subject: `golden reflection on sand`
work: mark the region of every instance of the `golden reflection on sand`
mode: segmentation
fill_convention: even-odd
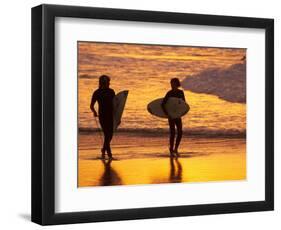
[[[246,136],[238,138],[219,137],[213,138],[192,137],[191,133],[199,130],[203,136],[219,132],[227,135],[234,132],[245,134],[246,128],[246,104],[229,102],[212,95],[195,93],[185,90],[185,95],[191,109],[188,115],[183,118],[184,135],[180,148],[181,154],[179,158],[170,158],[168,151],[168,134],[164,135],[162,131],[168,128],[167,120],[151,116],[147,111],[146,107],[149,102],[159,97],[163,97],[170,88],[170,77],[178,77],[181,81],[187,77],[212,68],[218,68],[225,69],[232,65],[239,63],[246,54],[246,49],[234,49],[222,48],[143,45],[84,42],[78,42],[78,129],[98,129],[89,107],[92,94],[98,84],[98,77],[103,74],[111,76],[111,87],[117,92],[124,90],[129,90],[129,94],[119,129],[134,131],[130,133],[117,133],[114,137],[112,143],[113,154],[118,160],[110,162],[99,160],[101,144],[100,136],[93,132],[85,133],[79,131],[78,142],[78,187],[95,186],[128,185],[166,183],[177,183],[200,182],[234,180],[246,180]],[[141,135],[137,135],[141,130],[145,130]]]
[[[80,150],[78,183],[78,187],[93,186],[118,185],[153,184],[162,183],[197,182],[219,181],[232,180],[242,180],[246,179],[246,163],[245,140],[239,139],[218,140],[214,138],[210,140],[201,139],[198,143],[191,144],[192,141],[197,142],[191,139],[188,146],[182,146],[182,152],[178,158],[170,158],[168,153],[166,147],[154,145],[149,149],[146,145],[141,148],[136,148],[139,152],[130,151],[128,147],[121,147],[115,150],[115,157],[118,159],[110,162],[98,159],[99,155],[99,150]],[[157,153],[156,149],[162,150],[164,153]],[[125,152],[132,156],[128,159]],[[186,147],[190,151],[183,151]],[[143,151],[146,150],[147,154]]]

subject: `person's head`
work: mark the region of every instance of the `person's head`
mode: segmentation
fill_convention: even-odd
[[[171,86],[172,89],[176,89],[180,87],[181,86],[180,82],[178,78],[172,78],[170,82]]]
[[[106,75],[101,75],[99,78],[99,88],[108,88],[110,84],[110,77]]]

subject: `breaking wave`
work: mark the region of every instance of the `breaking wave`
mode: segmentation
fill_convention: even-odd
[[[196,75],[190,76],[185,78],[182,82],[182,86],[185,90],[189,90],[196,93],[202,93],[215,95],[224,100],[231,102],[246,103],[246,63],[245,62],[241,63],[235,64],[225,69],[212,68],[205,70]]]

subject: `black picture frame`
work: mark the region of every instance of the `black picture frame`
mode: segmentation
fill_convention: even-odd
[[[239,17],[193,14],[116,9],[73,6],[51,5],[40,5],[32,8],[32,207],[31,211],[33,222],[43,225],[63,224],[106,221],[185,216],[245,212],[274,210],[274,204],[274,19]],[[148,208],[127,209],[63,213],[55,213],[55,105],[55,49],[54,45],[55,39],[55,17],[121,20],[130,21],[164,23],[185,24],[219,26],[265,29],[265,90],[266,94],[265,115],[266,120],[265,135],[265,200],[234,203],[226,203],[180,206]]]

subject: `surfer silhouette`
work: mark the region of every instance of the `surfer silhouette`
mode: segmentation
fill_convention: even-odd
[[[170,143],[169,150],[172,157],[174,154],[178,154],[178,148],[180,144],[182,136],[182,119],[180,118],[176,118],[174,119],[170,117],[165,107],[165,105],[170,97],[173,97],[180,98],[185,101],[185,99],[184,92],[178,88],[181,86],[180,82],[178,78],[172,78],[170,82],[171,86],[171,90],[167,92],[163,100],[161,105],[164,112],[168,117],[169,129],[170,132],[169,145]],[[177,128],[177,135],[175,144],[174,146],[175,132],[175,128]]]
[[[99,117],[99,122],[101,126],[104,136],[104,141],[103,146],[101,150],[102,158],[106,158],[105,157],[106,152],[108,156],[111,161],[113,159],[110,145],[113,135],[113,100],[115,96],[115,93],[113,89],[109,88],[110,82],[110,77],[106,75],[103,75],[99,77],[99,88],[93,92],[93,93],[91,101],[90,108],[93,113],[94,117]],[[98,114],[96,111],[94,107],[94,106],[97,101],[98,103]]]

